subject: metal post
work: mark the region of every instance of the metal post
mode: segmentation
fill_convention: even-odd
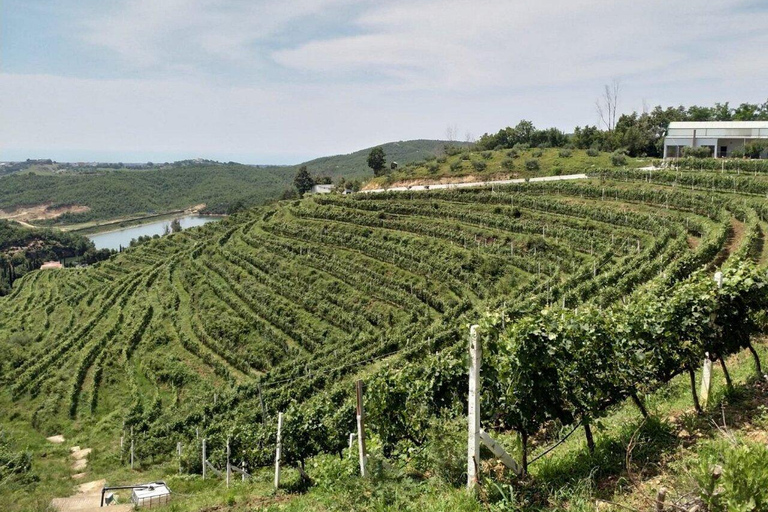
[[[280,477],[281,448],[281,433],[283,421],[283,414],[281,411],[278,415],[278,421],[277,436],[276,445],[275,468],[274,485],[275,489],[279,489]]]
[[[130,457],[130,467],[132,471],[134,468],[134,444],[133,427],[131,427],[131,436]]]
[[[481,356],[481,349],[478,338],[479,325],[472,325],[470,329],[470,340],[469,347],[470,357],[469,380],[468,413],[468,441],[467,464],[467,489],[472,490],[476,486],[478,479],[477,473],[479,464],[480,442],[479,434],[480,430],[479,378],[480,374]]]
[[[365,441],[364,424],[363,392],[363,384],[362,380],[358,380],[356,384],[357,406],[357,425],[358,435],[359,457],[360,472],[362,477],[367,477],[367,457]]]

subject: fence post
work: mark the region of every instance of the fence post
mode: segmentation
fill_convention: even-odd
[[[472,490],[476,485],[478,480],[477,471],[479,466],[480,436],[479,438],[480,424],[479,382],[481,359],[481,350],[478,338],[478,325],[472,325],[470,329],[470,340],[469,347],[470,357],[469,380],[468,413],[468,441],[467,464],[467,489]]]
[[[134,442],[133,427],[131,427],[131,436],[130,457],[130,467],[132,471],[134,468]]]
[[[275,489],[279,489],[280,477],[281,448],[281,433],[283,421],[283,415],[281,411],[278,415],[278,419],[277,438],[276,445],[275,468],[274,485]]]
[[[182,445],[180,441],[178,442],[177,443],[178,465],[178,471],[180,475],[182,472],[181,453],[182,455]]]
[[[231,472],[230,459],[230,439],[228,436],[226,444],[226,487],[229,488]]]
[[[205,480],[206,474],[206,464],[207,460],[206,455],[206,439],[204,436],[202,439],[202,479]]]
[[[711,387],[711,381],[712,361],[710,358],[709,353],[707,353],[703,364],[702,379],[700,390],[700,404],[702,408],[706,408]],[[717,271],[714,276],[714,279],[718,289],[721,289],[723,284],[723,275],[721,271]]]
[[[362,477],[367,477],[367,472],[366,464],[367,462],[367,456],[365,443],[364,424],[363,392],[363,384],[362,380],[358,380],[356,384],[357,406],[357,425],[358,435],[359,457],[360,471]]]
[[[241,469],[242,471],[241,476],[242,478],[241,479],[244,483],[246,479],[246,463],[244,458],[241,463]]]

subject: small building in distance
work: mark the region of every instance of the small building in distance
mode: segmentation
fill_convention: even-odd
[[[41,270],[48,269],[58,269],[63,268],[63,264],[61,262],[55,261],[49,261],[43,263],[40,268]]]
[[[711,155],[717,158],[723,158],[731,156],[735,150],[742,149],[748,144],[758,141],[762,141],[768,144],[768,121],[718,121],[714,122],[671,122],[667,130],[664,142],[664,158],[678,158],[683,156],[683,147],[705,147],[710,149]],[[760,158],[768,157],[764,150]]]
[[[308,193],[315,194],[325,194],[333,192],[334,184],[314,184]]]

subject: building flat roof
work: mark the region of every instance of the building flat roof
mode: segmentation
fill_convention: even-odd
[[[670,122],[669,128],[692,129],[705,129],[710,128],[729,129],[768,129],[768,121],[714,121],[698,122],[686,121],[684,122]]]

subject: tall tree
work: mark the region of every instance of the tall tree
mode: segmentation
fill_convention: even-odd
[[[294,185],[298,193],[302,195],[311,190],[314,184],[314,181],[309,172],[306,165],[300,167],[294,179]]]
[[[606,84],[604,88],[604,92],[602,96],[596,100],[596,109],[601,122],[609,132],[615,128],[618,117],[618,106],[620,90],[620,82],[615,78],[610,85]]]
[[[386,157],[384,151],[382,147],[374,147],[370,152],[368,156],[367,162],[369,167],[373,170],[375,176],[380,176],[385,173],[386,165]]]

